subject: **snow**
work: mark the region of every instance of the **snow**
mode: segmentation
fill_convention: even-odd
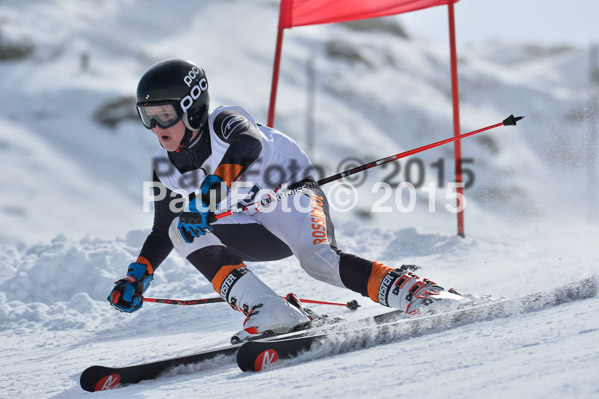
[[[241,104],[261,121],[266,120],[278,2],[182,1],[174,5],[156,1],[71,2],[55,1],[5,2],[0,12],[0,46],[31,44],[34,50],[24,58],[0,61],[3,112],[0,117],[0,184],[4,189],[0,201],[0,342],[0,397],[77,398],[87,395],[77,384],[81,371],[91,365],[121,366],[186,354],[225,344],[244,318],[224,304],[180,306],[147,303],[141,311],[128,315],[114,311],[105,300],[115,280],[121,277],[138,252],[151,226],[152,214],[143,211],[143,182],[151,177],[150,159],[158,144],[134,118],[110,128],[97,122],[93,115],[105,104],[134,94],[138,76],[155,61],[174,56],[196,60],[208,73],[213,104]],[[383,178],[396,182],[405,178],[406,161],[396,175],[392,167],[369,170],[356,191],[358,207],[352,211],[335,211],[337,240],[343,250],[392,265],[419,264],[423,276],[470,293],[512,298],[559,286],[599,274],[596,143],[593,139],[598,89],[589,74],[589,53],[584,46],[555,47],[494,42],[471,47],[460,54],[461,121],[463,132],[498,123],[511,113],[527,115],[517,127],[503,127],[463,141],[463,155],[473,159],[474,185],[466,191],[466,239],[455,236],[455,215],[447,210],[447,185],[434,189],[435,197],[418,187],[414,211],[400,212],[393,195],[383,202],[384,191],[370,191]],[[293,364],[262,373],[244,374],[231,364],[198,365],[185,372],[93,396],[160,398],[209,396],[280,397],[409,397],[416,392],[453,397],[599,397],[599,349],[598,298],[592,298],[537,312],[479,323],[335,357]],[[392,34],[353,31],[340,24],[298,28],[286,32],[275,125],[303,145],[308,142],[305,133],[306,61],[313,58],[317,74],[315,123],[318,145],[309,153],[329,176],[348,156],[367,162],[452,136],[448,50],[425,41],[400,39]],[[352,318],[385,310],[357,294],[310,279],[293,257],[281,261],[249,264],[254,272],[280,293],[294,292],[301,297],[346,302],[356,298],[363,307],[356,313],[316,306],[315,310]],[[214,296],[213,288],[190,264],[174,253],[158,269],[148,295],[183,299]],[[416,155],[424,162],[425,184],[436,181],[439,169],[431,165],[442,158],[445,182],[452,180],[451,146],[447,146]],[[376,202],[390,211],[373,212]],[[90,67],[81,67],[86,54]],[[333,185],[325,190],[333,198]]]

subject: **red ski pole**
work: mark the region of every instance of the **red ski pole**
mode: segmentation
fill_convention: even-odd
[[[225,301],[220,297],[216,297],[200,299],[181,300],[177,299],[170,299],[156,298],[144,297],[143,300],[145,302],[150,302],[167,304],[180,305],[186,306],[189,305],[195,305],[213,303],[219,303]]]
[[[212,303],[217,303],[226,302],[220,297],[214,297],[199,299],[182,300],[178,299],[168,299],[158,298],[144,297],[142,301],[146,302],[161,303],[165,304],[180,305],[184,306],[193,305],[198,305]],[[360,306],[356,300],[353,300],[346,303],[331,302],[308,299],[300,299],[301,302],[306,303],[317,304],[346,307],[352,310],[356,310]]]
[[[294,189],[282,192],[274,196],[255,202],[244,207],[232,209],[215,215],[216,220],[251,209],[256,209],[260,207],[308,190],[313,187],[320,186],[363,171],[372,168],[377,167],[396,160],[421,152],[471,136],[486,131],[502,126],[512,126],[525,117],[521,116],[516,117],[512,114],[502,122],[440,141],[423,146],[387,157],[358,166],[348,170],[322,179],[316,182],[309,182]]]

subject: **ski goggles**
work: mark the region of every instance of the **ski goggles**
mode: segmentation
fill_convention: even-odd
[[[180,121],[183,115],[183,113],[179,107],[173,103],[166,103],[162,104],[137,105],[137,110],[143,125],[148,129],[152,129],[156,126],[159,126],[164,129],[171,127]]]

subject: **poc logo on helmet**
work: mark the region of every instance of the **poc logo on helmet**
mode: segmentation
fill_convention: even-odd
[[[193,105],[194,101],[198,99],[202,93],[208,89],[208,84],[206,78],[204,77],[195,85],[191,89],[188,95],[187,95],[180,101],[180,105],[184,113]],[[186,80],[190,75],[188,74],[184,80],[187,82]],[[194,67],[190,72],[191,74],[194,68],[196,70],[198,69]]]
[[[200,70],[196,67],[194,66],[183,79],[187,86],[190,87],[198,75],[200,75]]]

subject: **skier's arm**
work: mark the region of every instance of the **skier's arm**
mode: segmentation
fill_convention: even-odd
[[[176,198],[171,196],[172,192],[164,186],[160,188],[167,190],[167,195],[161,200],[155,202],[155,212],[153,229],[146,239],[137,260],[128,266],[126,277],[117,281],[113,289],[107,298],[113,307],[120,311],[131,313],[142,307],[143,303],[143,294],[148,288],[153,278],[154,271],[164,260],[173,249],[173,245],[169,238],[168,233],[171,222],[179,213],[171,211],[169,203]],[[154,172],[154,182],[160,184],[158,177]]]
[[[139,254],[138,263],[146,261],[150,264],[154,272],[158,267],[170,253],[173,249],[173,245],[169,237],[168,231],[172,220],[179,215],[179,212],[173,212],[170,208],[170,203],[181,199],[181,195],[173,195],[172,191],[165,187],[161,187],[166,190],[166,194],[162,200],[155,201],[154,206],[154,222],[152,230],[146,239]],[[156,184],[162,185],[154,171],[153,179]]]
[[[213,229],[209,225],[214,222],[215,205],[221,202],[228,194],[232,184],[258,157],[262,149],[262,140],[260,131],[244,116],[234,111],[224,111],[215,116],[212,127],[218,139],[229,146],[213,174],[206,176],[200,187],[200,197],[197,202],[195,197],[190,200],[189,206],[190,212],[183,212],[178,223],[179,232],[186,242],[191,243],[194,239]]]
[[[230,145],[213,174],[217,176],[230,188],[232,183],[257,159],[262,149],[262,141],[260,132],[257,127],[241,114],[231,111],[223,111],[215,119],[213,125],[214,130],[219,139]]]

